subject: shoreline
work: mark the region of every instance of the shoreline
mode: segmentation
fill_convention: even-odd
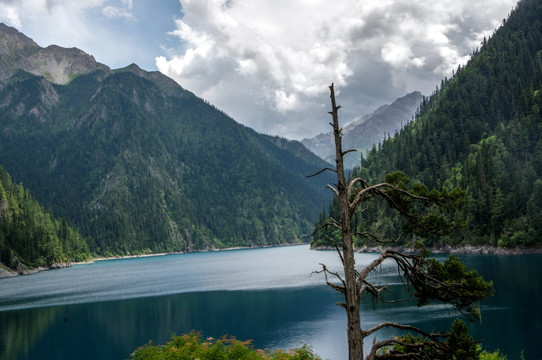
[[[259,249],[275,247],[296,246],[305,245],[309,245],[309,243],[293,243],[291,244],[263,245],[264,246],[242,246],[223,248],[218,249],[214,248],[198,250],[190,251],[168,252],[154,253],[134,255],[120,255],[108,257],[97,257],[87,261],[79,262],[72,262],[71,265],[78,265],[91,264],[98,261],[103,261],[123,259],[139,258],[143,257],[164,256],[169,255],[188,254],[201,253],[212,252],[229,251],[251,249]]]
[[[426,248],[433,254],[447,254],[470,255],[494,255],[498,256],[503,255],[533,255],[542,254],[542,248],[522,248],[518,247],[512,248],[506,248],[490,246],[486,245],[482,246],[465,245],[456,247],[448,246],[444,246],[436,248]],[[411,247],[401,246],[365,246],[360,248],[356,248],[355,251],[359,253],[379,253],[387,249],[391,249],[397,251],[409,253],[414,253],[418,251],[417,249]],[[321,247],[315,248],[311,247],[311,250],[335,250],[335,248],[327,246],[328,247]]]
[[[290,244],[282,244],[258,246],[241,246],[225,248],[215,249],[212,248],[185,252],[167,252],[131,255],[119,255],[108,257],[96,257],[87,261],[56,263],[48,267],[28,268],[24,268],[18,271],[11,269],[0,263],[0,279],[4,278],[37,274],[43,271],[52,270],[71,267],[75,265],[81,265],[92,264],[99,261],[103,261],[149,257],[171,255],[197,253],[227,251],[250,249],[266,248],[275,247],[292,246],[309,245],[309,243],[294,243]]]
[[[3,278],[36,274],[43,271],[65,268],[80,265],[90,264],[101,261],[159,256],[182,254],[225,251],[278,247],[289,246],[310,245],[307,243],[294,243],[292,244],[285,244],[258,246],[242,246],[217,249],[207,249],[185,252],[168,252],[132,255],[128,255],[105,257],[99,257],[93,258],[87,261],[75,262],[56,263],[47,267],[29,268],[25,268],[18,271],[8,268],[0,263],[0,279]],[[489,246],[478,246],[467,245],[458,247],[444,246],[437,248],[429,248],[428,250],[434,254],[482,255],[536,255],[542,254],[542,248],[522,248],[518,247],[512,248],[505,248]],[[387,249],[410,253],[418,252],[416,249],[403,246],[388,247],[384,246],[365,246],[354,251],[361,253],[379,253]],[[314,248],[311,246],[311,250],[321,251],[336,250],[332,247],[322,247]]]
[[[126,259],[137,258],[146,257],[161,256],[173,254],[181,254],[182,252],[174,252],[170,253],[152,253],[148,254],[132,255],[122,255],[107,257],[99,257],[93,258],[87,261],[76,262],[72,262],[70,266],[76,265],[80,265],[91,264],[100,261],[115,260]]]

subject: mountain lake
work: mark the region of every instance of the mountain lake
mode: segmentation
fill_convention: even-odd
[[[345,311],[334,303],[341,300],[340,295],[325,285],[323,275],[314,273],[325,263],[331,270],[339,270],[340,264],[336,251],[311,251],[308,245],[167,255],[99,261],[32,275],[0,279],[0,360],[42,359],[128,359],[134,349],[151,341],[155,344],[165,344],[173,333],[182,334],[195,330],[207,337],[219,337],[228,334],[242,340],[252,339],[256,348],[290,348],[308,344],[323,359],[347,359],[346,322]],[[542,359],[542,349],[538,343],[542,334],[542,255],[465,255],[460,257],[469,268],[475,269],[488,280],[494,280],[496,296],[482,302],[482,322],[470,325],[472,335],[488,350],[500,349],[511,360],[520,359],[522,353],[526,360]],[[367,327],[388,320],[416,325],[428,330],[439,329],[448,331],[455,314],[449,307],[438,304],[417,308],[415,302],[382,305],[365,298],[362,305],[362,323]],[[402,292],[396,268],[392,263],[384,263],[373,280],[379,284],[387,284],[392,292]],[[358,266],[369,263],[377,254],[366,253],[355,255]],[[393,331],[383,331],[378,338],[393,336]]]

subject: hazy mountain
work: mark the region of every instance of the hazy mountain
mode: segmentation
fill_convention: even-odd
[[[420,92],[413,92],[396,100],[391,105],[384,105],[380,107],[372,113],[366,115],[344,127],[343,149],[357,149],[358,152],[350,153],[345,156],[345,166],[349,168],[359,165],[361,153],[365,154],[367,150],[371,149],[373,145],[383,141],[388,135],[393,136],[403,126],[412,120],[423,97]],[[335,157],[333,135],[330,131],[329,133],[321,134],[314,137],[300,140],[305,146],[321,158],[333,164]]]
[[[311,231],[311,224],[329,197],[323,188],[326,179],[309,180],[304,177],[326,165],[299,143],[260,134],[238,123],[159,72],[145,72],[134,64],[122,69],[112,70],[78,49],[66,49],[56,46],[41,48],[28,38],[14,29],[0,24],[0,163],[16,181],[21,181],[46,207],[75,224],[89,240],[91,250],[100,254],[190,250],[236,246],[247,246],[299,242]]]

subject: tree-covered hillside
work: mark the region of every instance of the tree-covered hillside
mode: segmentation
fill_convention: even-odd
[[[465,201],[460,214],[465,226],[451,237],[428,239],[428,245],[457,244],[462,243],[511,247],[516,246],[542,246],[542,90],[542,0],[522,0],[508,18],[490,39],[485,39],[480,50],[475,50],[468,64],[457,70],[451,79],[445,79],[432,96],[422,102],[419,114],[414,122],[404,127],[395,138],[390,139],[377,149],[373,149],[354,174],[374,181],[383,179],[384,174],[396,170],[402,170],[410,177],[431,187],[450,189],[457,186],[465,190]],[[373,228],[379,228],[381,233],[396,237],[401,225],[395,218],[384,220],[384,213],[372,213]],[[411,237],[403,236],[401,242],[409,242]],[[327,243],[321,236],[315,243]]]
[[[13,183],[9,175],[0,166],[0,262],[11,268],[21,271],[26,266],[32,267],[47,266],[70,261],[83,261],[90,257],[89,247],[80,234],[69,225],[65,219],[60,220],[56,219],[40,205],[36,201],[22,185]]]
[[[132,65],[124,69],[110,70],[95,66],[96,71],[74,75],[67,84],[52,83],[46,78],[19,69],[0,85],[0,164],[41,202],[57,216],[65,218],[75,225],[89,241],[91,251],[98,254],[129,254],[145,252],[186,251],[235,246],[254,246],[300,242],[311,230],[312,223],[327,200],[324,183],[315,184],[304,177],[324,166],[324,162],[297,143],[262,135],[240,124],[160,73],[148,73]]]

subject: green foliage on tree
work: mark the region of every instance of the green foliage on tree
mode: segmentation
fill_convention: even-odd
[[[131,357],[134,360],[152,359],[155,360],[165,359],[172,360],[187,360],[191,359],[212,360],[314,360],[321,359],[313,353],[311,349],[305,346],[285,352],[281,350],[262,350],[254,349],[249,341],[240,341],[230,337],[224,337],[220,339],[204,338],[199,334],[192,332],[192,333],[179,336],[172,336],[171,340],[165,345],[153,345],[150,343],[135,350]]]
[[[499,351],[494,352],[492,353],[485,351],[481,351],[479,355],[479,359],[482,360],[507,360],[507,357],[504,355]],[[520,358],[524,360],[523,356]]]
[[[465,201],[465,192],[457,187],[450,189],[444,188],[440,190],[435,189],[429,190],[425,185],[418,182],[413,182],[400,170],[386,175],[384,183],[392,185],[399,191],[390,191],[385,198],[371,193],[364,198],[364,210],[355,213],[352,220],[353,232],[359,235],[353,239],[356,247],[382,245],[404,245],[407,239],[415,239],[409,244],[412,248],[419,242],[427,244],[443,236],[447,236],[451,233],[456,233],[465,226],[457,211]],[[330,202],[329,215],[322,211],[315,225],[320,231],[313,233],[312,247],[333,247],[340,237],[340,233],[336,228],[325,225],[331,223],[333,219],[338,219],[339,204],[336,198]],[[348,180],[362,179],[363,173],[357,168]],[[362,190],[362,185],[358,185],[353,188],[351,199]]]
[[[463,321],[456,319],[453,323],[449,332],[445,334],[446,340],[442,343],[442,347],[436,347],[431,340],[421,335],[415,336],[409,334],[396,338],[394,344],[380,350],[374,359],[386,360],[407,358],[414,348],[422,348],[423,359],[430,360],[506,360],[506,356],[503,355],[498,351],[492,353],[482,350],[482,348],[473,338],[469,333],[467,326]]]
[[[82,261],[90,258],[90,251],[86,240],[64,219],[56,219],[48,212],[19,184],[14,184],[9,175],[0,166],[0,262],[13,269],[21,271],[26,267],[50,266],[54,264],[75,261]]]

